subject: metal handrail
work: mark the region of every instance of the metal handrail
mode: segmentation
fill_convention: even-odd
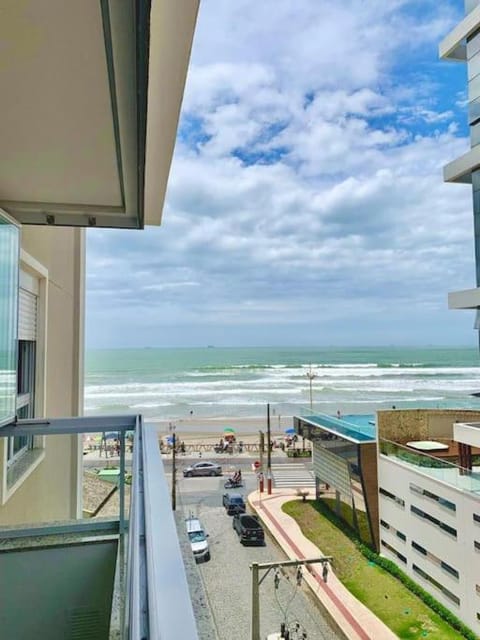
[[[129,597],[128,612],[128,640],[148,639],[153,640],[199,640],[181,551],[171,507],[168,487],[160,454],[157,429],[154,425],[143,425],[140,418],[134,441],[132,500],[130,520],[128,582]]]

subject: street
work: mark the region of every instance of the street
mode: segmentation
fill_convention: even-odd
[[[177,486],[177,509],[182,510],[186,518],[191,514],[200,518],[208,534],[211,551],[211,560],[197,565],[205,587],[219,640],[249,640],[251,607],[251,572],[249,567],[252,562],[274,562],[287,558],[267,534],[265,547],[243,547],[232,527],[232,516],[227,516],[222,504],[222,495],[225,491],[224,484],[230,471],[224,464],[224,477],[184,478],[179,470]],[[296,587],[295,571],[291,569],[280,574],[279,587],[275,590],[274,571],[271,571],[260,586],[260,624],[262,640],[269,634],[280,630],[280,623],[285,621],[292,625],[296,620],[306,632],[309,640],[335,640],[341,636],[330,627],[314,601],[314,597],[306,586]],[[245,497],[256,488],[256,476],[244,463],[242,470],[245,487],[234,491],[242,493]]]

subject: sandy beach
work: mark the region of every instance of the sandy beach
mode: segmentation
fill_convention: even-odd
[[[175,426],[176,437],[188,443],[202,442],[206,443],[218,441],[223,435],[225,427],[234,429],[237,441],[242,440],[246,442],[257,442],[259,430],[267,432],[267,417],[251,418],[213,418],[209,419],[192,417],[174,421],[160,421],[156,422],[159,428],[159,434],[167,436],[170,434],[170,425]],[[271,416],[271,435],[273,439],[283,437],[286,429],[293,426],[293,418],[289,416]]]

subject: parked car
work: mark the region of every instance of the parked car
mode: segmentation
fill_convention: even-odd
[[[194,517],[190,517],[186,519],[186,527],[193,554],[197,563],[201,560],[210,561],[210,553],[208,541],[208,534],[206,534],[199,519]]]
[[[246,506],[242,495],[238,493],[224,493],[223,496],[223,505],[226,510],[228,515],[232,515],[238,513],[244,513],[246,509]]]
[[[249,544],[256,545],[265,545],[265,540],[264,531],[257,517],[252,515],[236,513],[233,518],[233,527],[236,531],[239,537],[240,541],[243,545]]]
[[[222,468],[219,464],[211,462],[206,461],[202,461],[189,466],[184,469],[183,472],[184,477],[203,476],[222,476]]]

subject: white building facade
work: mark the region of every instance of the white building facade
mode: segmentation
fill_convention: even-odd
[[[382,554],[393,561],[407,574],[480,636],[480,474],[470,473],[462,474],[459,468],[444,462],[437,469],[406,461],[404,447],[390,443],[386,446],[380,442],[378,464],[380,549]]]
[[[468,152],[446,165],[444,169],[444,178],[447,182],[472,184],[473,202],[476,286],[470,289],[449,293],[449,307],[455,309],[477,309],[475,328],[480,330],[480,0],[465,0],[465,17],[445,38],[440,45],[439,49],[440,57],[446,60],[465,62],[467,67],[468,83],[468,121],[470,129],[470,136],[471,148]]]

